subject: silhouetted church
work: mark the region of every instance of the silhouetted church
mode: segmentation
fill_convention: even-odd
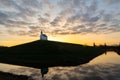
[[[47,35],[43,34],[42,30],[40,36],[40,40],[47,40],[47,38],[48,40]]]

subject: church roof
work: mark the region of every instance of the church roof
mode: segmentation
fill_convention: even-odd
[[[47,35],[43,34],[40,35],[47,37]]]

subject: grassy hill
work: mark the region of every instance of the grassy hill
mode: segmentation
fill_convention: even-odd
[[[12,64],[27,66],[38,68],[44,67],[59,66],[70,66],[82,64],[88,62],[95,57],[103,53],[104,52],[103,50],[96,47],[86,46],[76,44],[66,43],[51,41],[44,41],[39,40],[35,41],[28,43],[15,46],[8,48],[7,47],[3,54],[2,52],[0,55],[0,62]]]

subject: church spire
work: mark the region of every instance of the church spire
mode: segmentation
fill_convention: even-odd
[[[41,34],[43,34],[42,30],[41,29]]]

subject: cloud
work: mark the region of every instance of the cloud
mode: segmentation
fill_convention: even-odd
[[[107,0],[104,2],[108,5],[113,5],[120,4],[120,0]]]
[[[49,17],[51,16],[47,13],[43,14],[47,17]]]
[[[8,18],[8,15],[0,11],[0,24],[4,24],[4,20],[5,22]]]
[[[66,67],[62,68],[63,67],[51,68],[50,71],[46,76],[47,79],[58,79],[62,80],[60,79],[73,80],[81,80],[79,79],[86,80],[86,79],[93,80],[104,80],[112,78],[110,79],[115,80],[117,80],[120,76],[118,75],[119,73],[119,68],[120,70],[119,66],[118,68],[119,64],[111,65],[113,64],[108,64],[104,65],[100,66],[102,65],[85,65],[74,67],[68,67],[70,68]],[[109,67],[109,71],[108,69]]]
[[[64,20],[63,22],[64,18],[62,17],[57,16],[50,24],[53,26],[60,26],[64,25]]]
[[[49,22],[49,20],[41,17],[38,18],[38,19],[41,24],[45,24]]]
[[[106,4],[105,6],[104,1],[94,0],[86,1],[88,0],[62,0],[54,1],[54,2],[51,0],[40,0],[42,1],[36,0],[21,0],[17,2],[18,1],[12,0],[0,0],[0,25],[4,26],[4,28],[6,28],[10,34],[24,35],[30,35],[30,36],[34,34],[36,37],[38,34],[39,30],[43,30],[48,33],[63,34],[80,34],[85,33],[83,34],[96,33],[101,33],[101,32],[105,33],[118,32],[120,31],[120,27],[119,23],[120,19],[117,17],[120,17],[119,12],[120,14],[120,10],[119,9],[117,10],[110,9],[110,7],[106,7]],[[110,4],[115,4],[119,6],[119,0],[107,0],[105,3]],[[28,28],[23,28],[21,31],[22,26]],[[19,34],[18,34],[14,32],[19,31]],[[111,11],[113,11],[116,13],[111,13]],[[113,8],[115,7],[111,5],[112,9]],[[39,28],[34,27],[34,26],[36,26]],[[32,29],[31,26],[33,26],[33,27]]]
[[[15,9],[13,8],[18,9],[18,6],[17,6],[15,1],[13,0],[9,1],[11,0],[0,0],[1,4],[0,2],[0,6],[1,8],[0,9],[5,8],[5,10],[8,9],[10,11],[9,9]]]
[[[86,64],[73,67],[55,67],[49,68],[49,72],[46,74],[44,78],[50,80],[89,80],[87,79],[92,80],[111,80],[109,79],[114,80],[118,80],[120,77],[119,72],[120,74],[120,64],[108,63],[106,64]],[[20,67],[22,68],[14,69],[10,70],[9,72],[20,75],[26,75],[30,77],[35,80],[42,79],[40,72],[40,70],[39,69],[24,67]]]

